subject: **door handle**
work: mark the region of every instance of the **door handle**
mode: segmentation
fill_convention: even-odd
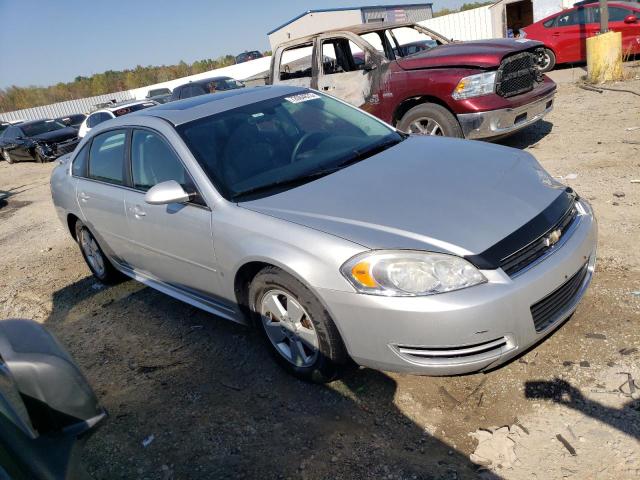
[[[146,216],[146,212],[136,205],[132,210],[135,217],[138,218]]]
[[[330,90],[331,87],[329,86],[324,86],[322,87],[324,91],[326,91]]]
[[[90,196],[84,192],[80,192],[78,195],[79,199],[84,202],[86,202],[89,198],[90,200]]]

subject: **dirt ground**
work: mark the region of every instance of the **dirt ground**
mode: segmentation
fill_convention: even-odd
[[[418,377],[360,369],[327,386],[305,385],[282,372],[270,358],[257,334],[179,302],[132,281],[104,288],[92,279],[76,246],[53,212],[48,182],[52,165],[0,163],[0,189],[11,195],[0,203],[0,318],[31,317],[47,325],[72,352],[111,416],[87,444],[84,460],[88,470],[97,479],[197,479],[230,478],[350,479],[371,478],[404,479],[524,478],[631,479],[640,475],[640,409],[634,388],[640,388],[640,182],[640,140],[640,98],[626,93],[584,91],[571,84],[560,85],[555,110],[546,120],[503,143],[532,152],[548,170],[591,201],[599,221],[599,249],[595,280],[574,316],[557,332],[528,354],[490,373],[447,378]],[[640,81],[625,82],[624,87],[640,92]],[[639,383],[626,382],[628,371]]]

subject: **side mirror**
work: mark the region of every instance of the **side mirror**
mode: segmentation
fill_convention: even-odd
[[[190,197],[184,190],[180,184],[174,180],[170,180],[157,184],[150,189],[149,189],[145,195],[145,202],[152,205],[163,205],[175,203],[183,203],[189,201]]]
[[[632,14],[627,16],[626,16],[624,20],[624,23],[630,24],[637,23],[638,20],[636,16]]]

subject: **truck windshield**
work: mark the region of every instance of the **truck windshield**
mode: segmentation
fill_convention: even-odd
[[[177,130],[215,186],[225,198],[235,201],[249,200],[271,195],[330,174],[392,146],[403,140],[404,136],[382,122],[344,103],[315,92],[303,91],[251,104],[193,121],[178,127]]]

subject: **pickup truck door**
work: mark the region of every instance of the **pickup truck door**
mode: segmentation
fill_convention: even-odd
[[[309,42],[277,50],[275,56],[271,72],[272,84],[280,84],[311,88],[317,88],[317,70],[315,67],[313,43]]]
[[[376,85],[382,86],[385,82],[378,82],[374,79],[382,74],[379,69],[383,62],[379,55],[368,47],[357,36],[349,37],[342,35],[328,34],[317,37],[316,42],[316,67],[318,71],[318,90],[322,91],[339,98],[357,107],[363,108],[371,113],[375,114],[384,94]]]

